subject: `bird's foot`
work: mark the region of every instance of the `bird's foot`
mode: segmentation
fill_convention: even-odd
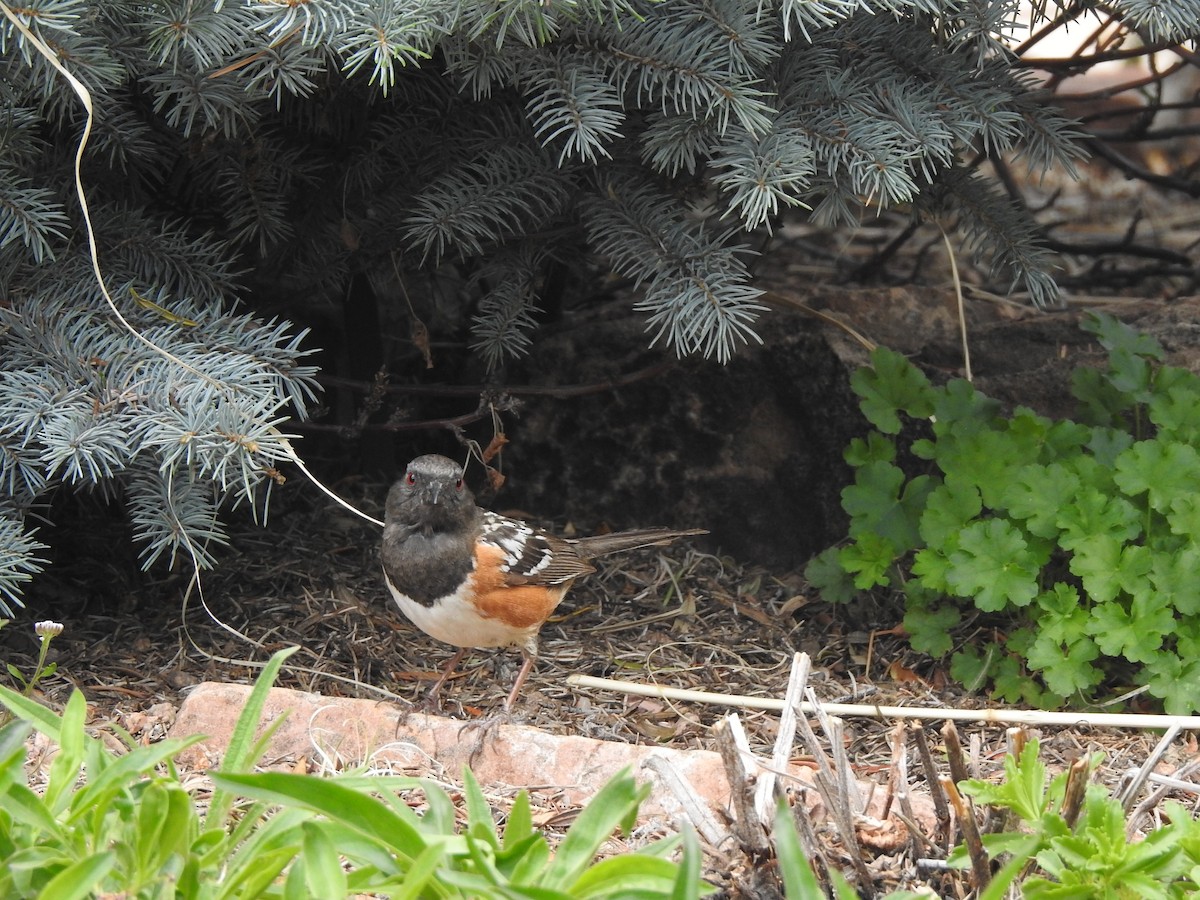
[[[464,735],[468,733],[475,733],[474,743],[468,755],[468,765],[474,767],[480,755],[489,742],[495,747],[504,727],[515,723],[511,708],[506,707],[503,711],[466,723],[459,729],[458,733],[460,740],[465,740]]]

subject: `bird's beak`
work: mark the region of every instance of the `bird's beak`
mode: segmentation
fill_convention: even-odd
[[[438,483],[433,483],[429,489],[429,501],[431,505],[438,505],[442,485]]]

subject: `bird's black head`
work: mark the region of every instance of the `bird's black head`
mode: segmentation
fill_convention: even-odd
[[[385,507],[385,520],[388,525],[395,524],[427,531],[449,530],[472,525],[479,514],[473,495],[465,483],[462,468],[452,460],[443,456],[430,454],[418,457],[409,464],[404,475],[390,488]]]

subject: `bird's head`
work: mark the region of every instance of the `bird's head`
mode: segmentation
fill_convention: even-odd
[[[479,514],[473,495],[465,483],[462,468],[452,460],[443,456],[430,454],[418,457],[410,462],[404,474],[390,489],[385,506],[385,518],[388,525],[396,524],[416,530],[431,531],[449,530],[471,524]]]

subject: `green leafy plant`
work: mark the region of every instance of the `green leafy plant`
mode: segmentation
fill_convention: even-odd
[[[1006,755],[1003,779],[998,783],[973,779],[958,783],[961,791],[976,801],[1008,812],[1009,829],[981,836],[983,850],[996,866],[993,877],[977,896],[982,900],[998,900],[1017,895],[1029,900],[1064,900],[1068,898],[1103,898],[1107,900],[1160,900],[1195,896],[1200,887],[1200,824],[1179,802],[1164,803],[1165,822],[1140,840],[1129,840],[1123,806],[1101,785],[1089,783],[1077,808],[1071,809],[1067,799],[1068,772],[1048,780],[1037,739],[1025,743],[1019,756]],[[837,870],[830,871],[828,888],[824,889],[804,852],[790,809],[782,801],[777,811],[772,834],[781,879],[788,900],[805,900],[826,895],[845,900],[860,896]],[[966,869],[970,863],[966,845],[958,845],[947,860],[953,868]],[[887,900],[910,900],[928,894],[900,890],[886,895]],[[1104,754],[1095,753],[1078,777],[1087,777],[1100,763]]]
[[[901,355],[881,347],[851,381],[873,430],[845,453],[856,478],[843,492],[843,505],[851,518],[848,544],[824,551],[805,572],[829,599],[842,600],[868,589],[895,589],[906,598],[905,625],[914,649],[939,656],[952,650],[952,628],[971,610],[989,615],[999,636],[984,646],[966,645],[952,655],[951,674],[974,688],[991,681],[996,697],[1055,706],[1069,695],[1091,696],[1107,681],[1142,683],[1172,713],[1191,713],[1200,708],[1200,601],[1193,574],[1200,569],[1200,375],[1164,363],[1162,347],[1106,314],[1088,314],[1082,324],[1109,352],[1105,369],[1077,368],[1071,388],[1080,406],[1075,420],[1052,420],[1021,406],[1009,414],[963,379],[937,387]],[[909,476],[896,463],[901,447],[925,464],[925,471]]]
[[[0,732],[0,897],[72,898],[94,896],[213,898],[334,898],[346,896],[600,898],[620,896],[698,898],[710,891],[700,877],[700,850],[693,832],[657,842],[640,851],[595,859],[616,828],[631,826],[646,792],[627,771],[617,774],[589,803],[553,853],[545,835],[533,828],[528,795],[519,794],[500,837],[486,799],[468,770],[465,776],[466,828],[459,834],[455,804],[442,787],[423,779],[345,774],[333,778],[252,771],[274,729],[254,739],[268,690],[290,649],[274,655],[256,684],[237,723],[211,798],[203,805],[187,790],[170,760],[200,737],[168,741],[115,753],[85,730],[86,703],[76,691],[60,716],[12,690],[0,687],[0,702],[18,718]],[[42,790],[34,791],[25,772],[26,736],[35,727],[58,745]],[[417,816],[406,800],[413,791],[422,793],[427,812]],[[679,849],[679,862],[667,857]]]
[[[6,663],[6,668],[10,676],[20,687],[25,697],[31,697],[38,683],[45,678],[52,676],[57,670],[57,662],[46,662],[51,640],[63,632],[63,624],[47,620],[35,623],[35,631],[39,638],[39,655],[32,672],[28,678],[12,663]],[[0,727],[8,724],[12,719],[11,713],[4,709],[0,709]],[[0,630],[11,621],[0,619]]]
[[[45,678],[52,676],[58,670],[55,662],[46,663],[50,642],[63,632],[62,624],[46,620],[35,624],[35,631],[39,638],[39,655],[31,674],[27,679],[17,667],[10,663],[6,664],[7,672],[21,688],[24,696],[30,697],[39,682]],[[0,620],[0,628],[7,624],[9,620]]]
[[[1164,804],[1166,822],[1139,841],[1129,841],[1124,810],[1103,785],[1089,784],[1078,815],[1072,824],[1064,813],[1067,772],[1046,783],[1046,768],[1039,758],[1039,741],[1033,740],[1025,745],[1018,757],[1006,756],[1004,780],[999,785],[977,779],[960,783],[962,792],[981,802],[1010,811],[1020,821],[1017,829],[983,836],[983,846],[993,858],[1004,862],[981,896],[985,900],[1000,900],[1019,877],[1022,895],[1029,900],[1075,897],[1147,899],[1195,896],[1200,884],[1200,824],[1177,801]],[[967,850],[959,846],[950,857],[951,864],[967,865]],[[1093,768],[1100,762],[1100,753],[1090,761]]]

